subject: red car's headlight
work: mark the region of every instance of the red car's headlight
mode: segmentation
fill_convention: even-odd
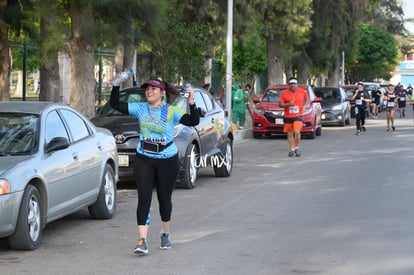
[[[264,115],[265,113],[265,111],[261,109],[255,109],[254,112],[260,115]]]

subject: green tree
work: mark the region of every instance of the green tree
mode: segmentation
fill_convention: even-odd
[[[398,63],[398,52],[395,40],[392,35],[387,32],[367,24],[360,24],[359,31],[360,39],[358,47],[358,53],[356,59],[350,62],[352,65],[350,70],[350,74],[353,82],[360,80],[369,81],[381,78],[388,79],[391,77],[390,73]]]
[[[311,70],[312,75],[317,76],[328,76],[328,81],[327,85],[336,87],[339,83],[342,57],[342,51],[348,59],[355,55],[354,51],[357,41],[356,28],[365,9],[364,2],[343,0],[334,1],[324,0],[315,0],[313,3],[313,8],[316,12],[312,16],[312,29],[310,33],[310,39],[305,48],[305,56],[308,56],[307,60]]]
[[[266,48],[266,44],[264,39],[261,35],[261,24],[256,25],[254,30],[247,32],[234,41],[233,46],[233,74],[237,80],[242,83],[254,83],[255,77],[258,75],[266,75],[267,71]]]
[[[201,80],[205,77],[206,73],[204,65],[204,60],[208,47],[208,29],[201,24],[196,23],[188,24],[179,20],[177,14],[171,14],[167,17],[166,28],[155,36],[151,41],[151,53],[154,59],[154,74],[164,78],[177,84],[181,79],[195,83],[197,80]]]
[[[9,40],[18,40],[23,41],[32,39],[32,38],[36,39],[36,25],[33,24],[33,17],[36,16],[32,13],[33,7],[32,1],[28,0],[0,0],[0,100],[5,101],[9,100],[10,94],[9,82],[12,64],[9,53]]]
[[[291,76],[293,72],[285,70],[286,65],[291,63],[292,54],[294,45],[300,45],[306,42],[306,36],[312,24],[310,18],[312,11],[311,4],[313,0],[303,0],[295,1],[285,0],[281,1],[263,0],[254,0],[250,3],[255,13],[251,16],[256,20],[263,23],[263,32],[262,34],[266,41],[268,72],[268,81],[270,85],[275,84],[279,84],[283,82],[283,75],[285,72],[287,77]]]

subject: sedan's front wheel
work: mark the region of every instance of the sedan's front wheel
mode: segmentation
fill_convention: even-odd
[[[190,144],[189,148],[187,149],[186,158],[183,163],[183,166],[184,170],[181,176],[179,184],[176,186],[187,189],[191,189],[195,187],[196,185],[196,180],[198,175],[199,165],[199,161],[200,157],[198,147],[194,144]]]
[[[37,248],[41,242],[43,223],[41,216],[42,208],[42,204],[39,192],[37,188],[32,185],[28,185],[25,190],[21,204],[16,226],[15,232],[9,238],[9,244],[12,249],[29,250],[33,250]]]

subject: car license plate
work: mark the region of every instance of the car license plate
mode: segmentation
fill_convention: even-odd
[[[275,119],[275,124],[283,124],[283,118],[277,118],[279,119]]]
[[[129,156],[127,155],[118,155],[118,163],[119,167],[128,167],[129,165]]]

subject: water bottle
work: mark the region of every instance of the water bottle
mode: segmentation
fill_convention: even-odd
[[[187,90],[191,85],[190,83],[186,83],[181,90],[181,94],[184,98],[188,98],[190,95],[190,94]]]
[[[114,86],[118,86],[123,82],[129,78],[131,75],[132,77],[133,72],[133,68],[132,68],[128,69],[128,70],[121,73],[120,77],[114,80],[113,79],[112,85]]]

